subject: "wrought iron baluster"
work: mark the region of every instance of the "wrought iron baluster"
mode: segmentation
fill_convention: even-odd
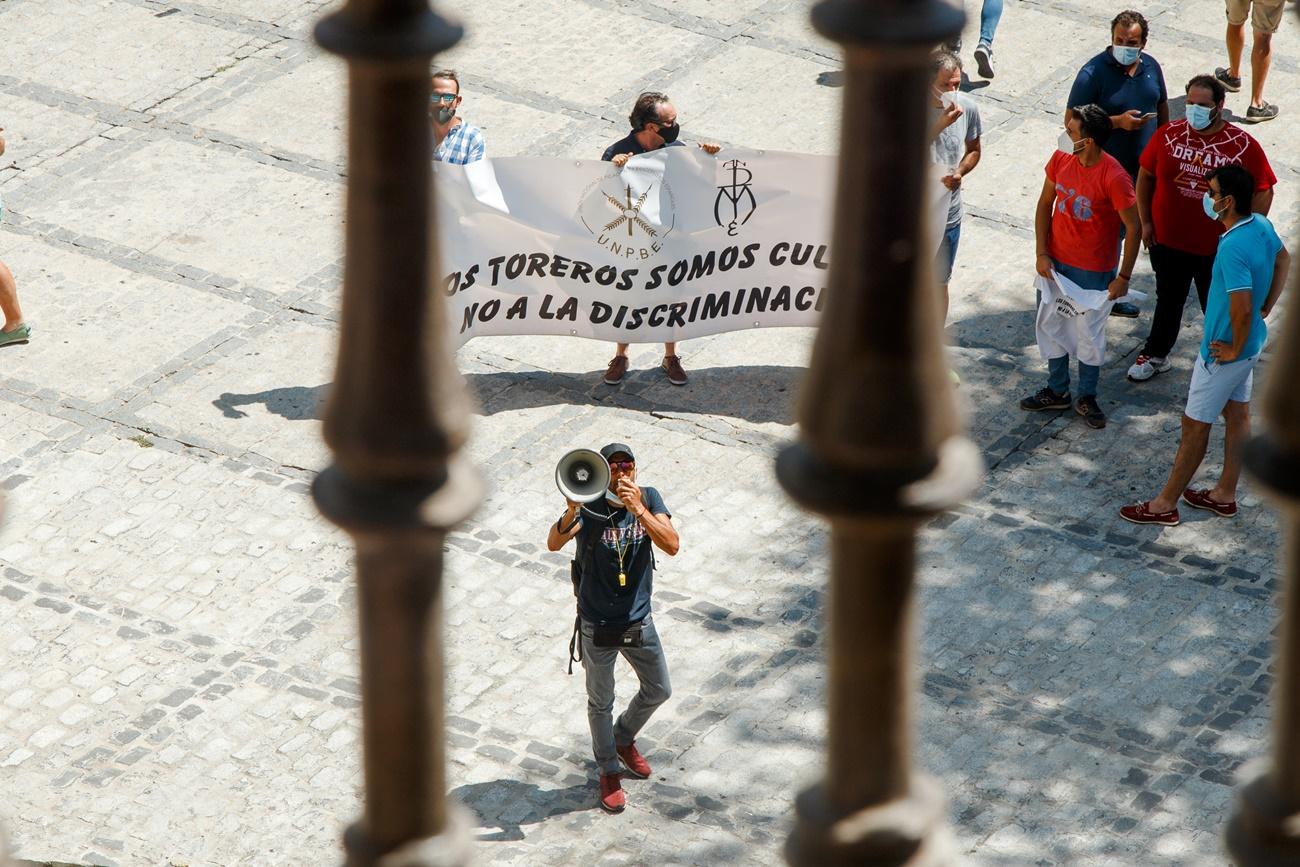
[[[964,14],[944,0],[825,0],[812,11],[817,30],[846,46],[840,167],[828,302],[800,403],[801,440],[778,457],[778,476],[791,497],[831,522],[831,586],[826,605],[828,668],[828,766],[825,781],[798,796],[796,828],[785,849],[790,862],[801,867],[856,864],[927,866],[951,861],[941,791],[910,768],[912,614],[917,523],[971,493],[983,472],[977,449],[961,435],[943,355],[938,290],[930,270],[935,244],[923,228],[929,51],[961,30]]]
[[[482,483],[458,454],[468,432],[468,395],[450,360],[440,293],[431,290],[437,256],[430,191],[431,132],[428,117],[430,59],[459,40],[462,31],[432,12],[425,0],[352,0],[316,26],[317,42],[348,60],[348,168],[346,252],[338,366],[323,429],[336,462],[319,476],[312,490],[320,512],[351,534],[356,542],[365,782],[364,816],[345,833],[348,867],[451,867],[469,862],[469,832],[446,798],[443,710],[442,547],[447,531],[466,518],[482,499]]]
[[[1227,846],[1238,867],[1292,867],[1300,863],[1300,405],[1295,401],[1293,375],[1300,370],[1300,315],[1294,296],[1300,281],[1300,255],[1292,248],[1294,265],[1284,297],[1289,296],[1286,327],[1269,368],[1270,381],[1261,404],[1265,430],[1249,444],[1244,457],[1246,466],[1279,503],[1284,540],[1280,563],[1282,579],[1276,673],[1272,695],[1274,717],[1271,761],[1261,761],[1242,789],[1227,831]]]

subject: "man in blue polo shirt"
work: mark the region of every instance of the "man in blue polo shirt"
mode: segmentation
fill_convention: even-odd
[[[1162,70],[1155,58],[1144,52],[1149,36],[1149,24],[1140,12],[1128,10],[1119,13],[1111,22],[1111,45],[1088,61],[1077,74],[1065,106],[1065,117],[1068,124],[1070,108],[1088,104],[1100,105],[1110,117],[1113,130],[1103,150],[1114,157],[1136,182],[1141,154],[1157,128],[1169,121],[1168,97]],[[1113,304],[1111,315],[1131,318],[1138,316],[1138,307],[1126,301]]]
[[[1265,320],[1281,295],[1289,268],[1289,254],[1266,216],[1252,213],[1255,179],[1241,166],[1230,164],[1214,170],[1207,177],[1209,190],[1202,200],[1207,217],[1221,221],[1226,226],[1215,257],[1205,316],[1205,332],[1191,380],[1186,408],[1182,420],[1182,437],[1168,481],[1159,495],[1150,501],[1122,507],[1119,514],[1130,522],[1171,526],[1179,524],[1178,500],[1222,517],[1232,517],[1237,513],[1236,488],[1240,472],[1240,448],[1249,437],[1249,403],[1255,366],[1268,334]],[[1204,457],[1212,424],[1221,413],[1226,423],[1223,471],[1216,486],[1206,489],[1193,489],[1189,486]]]

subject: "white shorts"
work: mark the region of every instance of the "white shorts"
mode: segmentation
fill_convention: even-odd
[[[1225,364],[1214,361],[1207,363],[1198,351],[1191,379],[1185,414],[1196,421],[1212,425],[1221,414],[1229,401],[1249,403],[1253,381],[1253,371],[1258,360],[1258,356]]]

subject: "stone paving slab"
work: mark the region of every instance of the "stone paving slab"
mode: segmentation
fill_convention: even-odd
[[[30,210],[33,217],[210,273],[245,281],[271,292],[291,290],[320,267],[320,249],[334,249],[340,237],[341,192],[337,185],[281,171],[237,153],[222,153],[196,144],[165,140],[137,144],[122,141],[111,156],[103,154],[78,177],[66,179],[49,191],[48,207]],[[140,178],[156,178],[157,185],[139,183]]]
[[[93,864],[286,865],[338,862],[341,828],[360,813],[359,711],[350,540],[314,513],[307,483],[328,458],[318,431],[337,338],[344,172],[344,67],[309,42],[310,27],[335,4],[313,0],[11,0],[0,5],[8,151],[0,168],[4,249],[38,339],[0,351],[0,480],[7,516],[0,538],[0,766],[8,783],[5,820],[19,856]],[[477,404],[468,453],[491,485],[480,511],[447,541],[448,784],[473,813],[481,862],[518,865],[777,864],[796,789],[821,776],[825,723],[821,639],[827,563],[825,528],[783,496],[771,470],[776,451],[797,434],[792,419],[813,332],[780,329],[711,336],[682,345],[691,384],[675,389],[658,373],[660,346],[633,346],[630,375],[617,390],[599,384],[609,346],[550,337],[474,340],[456,355]],[[945,786],[955,838],[974,865],[1221,864],[1221,833],[1241,765],[1267,752],[1278,524],[1249,479],[1234,522],[1191,514],[1179,528],[1136,528],[1118,521],[1114,508],[1157,488],[1172,456],[1200,314],[1189,305],[1174,371],[1140,387],[1123,379],[1150,320],[1113,321],[1100,398],[1112,422],[1096,433],[1068,414],[1025,415],[1014,403],[1045,377],[1032,333],[1032,213],[1073,71],[1103,46],[1112,10],[1065,0],[1008,0],[995,51],[999,77],[970,83],[985,116],[984,161],[971,178],[947,335],[971,434],[990,470],[978,496],[921,531],[915,760]],[[625,132],[625,114],[640,89],[667,89],[682,112],[688,138],[826,154],[838,151],[840,50],[810,29],[807,3],[794,0],[494,0],[442,5],[469,26],[469,38],[441,60],[463,72],[466,115],[486,132],[490,153],[590,158]],[[544,551],[544,530],[557,511],[553,461],[567,449],[617,439],[637,444],[644,481],[661,488],[683,536],[680,556],[662,559],[654,611],[671,663],[675,694],[640,738],[657,774],[628,785],[632,803],[621,818],[596,811],[581,679],[564,675],[572,600],[567,555]],[[1221,63],[1222,8],[1211,0],[1163,0],[1145,9],[1175,105],[1185,79]],[[1289,238],[1300,224],[1300,164],[1293,147],[1300,41],[1291,18],[1278,36],[1269,92],[1283,119],[1253,128],[1281,179],[1271,215]],[[1215,433],[1204,472],[1217,470],[1222,434]],[[1134,287],[1154,288],[1143,256]]]
[[[10,41],[3,72],[135,109],[146,108],[196,82],[200,78],[234,59],[238,49],[248,43],[248,36],[184,19],[166,21],[147,8],[126,2],[75,3],[70,0],[51,0],[39,4],[10,3],[3,14],[6,31],[20,38]],[[92,41],[83,38],[89,33],[96,35]]]
[[[36,237],[12,236],[6,247],[6,261],[13,269],[59,288],[43,303],[38,335],[49,331],[48,340],[39,339],[21,353],[11,353],[5,357],[5,375],[56,390],[59,394],[93,404],[113,397],[123,385],[151,376],[155,370],[228,324],[241,323],[253,311],[239,303],[90,258],[74,243],[56,247]],[[139,344],[133,352],[123,352],[124,344]]]

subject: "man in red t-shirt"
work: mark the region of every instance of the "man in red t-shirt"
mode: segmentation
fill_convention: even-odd
[[[1035,213],[1036,273],[1050,280],[1054,271],[1084,289],[1107,293],[1110,300],[1126,296],[1139,249],[1140,227],[1132,179],[1119,162],[1102,149],[1113,127],[1105,109],[1091,104],[1070,109],[1065,132],[1058,138],[1058,148],[1046,165],[1046,178]],[[1069,409],[1069,355],[1048,359],[1049,376],[1047,387],[1019,402],[1025,410]],[[1096,400],[1100,366],[1079,361],[1079,397],[1073,404],[1075,410],[1092,428],[1103,428],[1107,420]],[[1116,274],[1121,225],[1125,226],[1122,261]]]
[[[1183,312],[1191,283],[1195,282],[1200,306],[1204,313],[1218,239],[1224,230],[1223,222],[1206,218],[1201,201],[1207,189],[1206,175],[1224,164],[1241,164],[1257,181],[1251,212],[1266,214],[1272,202],[1275,176],[1259,143],[1238,127],[1224,120],[1225,87],[1212,75],[1194,76],[1187,84],[1185,118],[1167,124],[1156,132],[1141,155],[1137,194],[1143,242],[1148,248],[1156,280],[1157,301],[1147,341],[1127,373],[1130,380],[1139,383],[1171,368],[1168,358],[1179,334]]]

